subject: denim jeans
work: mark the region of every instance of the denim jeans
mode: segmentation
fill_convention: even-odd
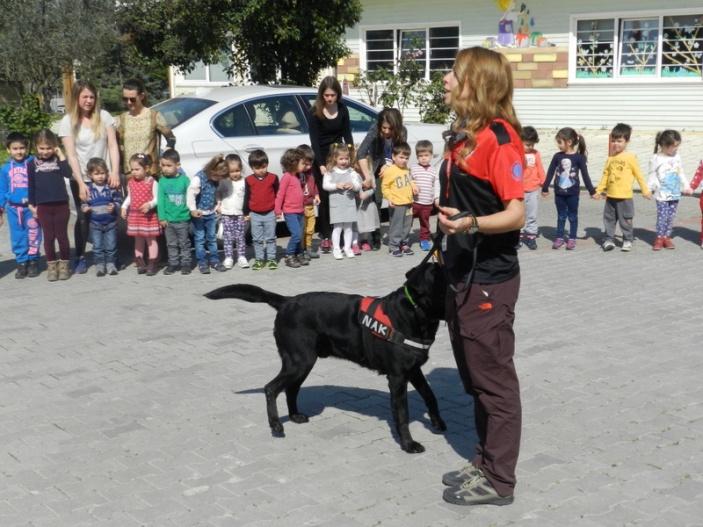
[[[117,248],[117,221],[106,224],[102,224],[95,222],[89,222],[89,237],[93,247],[93,265],[106,265],[108,262],[114,264],[116,260]]]
[[[303,226],[305,218],[304,213],[293,213],[291,214],[284,214],[284,218],[287,226],[290,233],[290,237],[286,252],[286,255],[290,255],[301,254],[303,251],[302,242]]]
[[[268,259],[276,259],[276,240],[275,236],[276,226],[276,219],[274,211],[265,214],[261,214],[253,212],[250,213],[250,223],[251,231],[255,253],[255,259],[265,261],[264,243],[266,243],[266,251]]]
[[[195,256],[198,264],[208,263],[206,250],[209,251],[209,263],[218,263],[219,259],[216,235],[216,223],[217,218],[216,214],[211,214],[192,218],[195,250]]]
[[[565,223],[568,218],[570,227],[568,238],[575,239],[577,235],[578,225],[579,194],[568,196],[555,194],[555,201],[557,212],[557,229],[556,238],[565,238]]]
[[[168,254],[168,261],[170,266],[176,267],[180,264],[184,268],[190,268],[191,264],[191,259],[190,227],[190,221],[185,221],[181,222],[169,222],[164,231]]]

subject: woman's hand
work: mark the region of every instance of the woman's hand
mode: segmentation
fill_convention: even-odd
[[[87,202],[90,194],[89,189],[85,182],[81,182],[80,184],[79,182],[79,195],[82,201]]]
[[[117,189],[121,188],[121,179],[119,174],[117,170],[113,170],[110,174],[108,178],[108,183],[110,187],[110,188]]]
[[[467,217],[463,217],[456,220],[450,220],[449,218],[461,212],[458,209],[450,207],[439,207],[439,212],[437,217],[440,230],[446,235],[450,235],[459,232],[464,232],[467,228],[467,222],[472,221]]]

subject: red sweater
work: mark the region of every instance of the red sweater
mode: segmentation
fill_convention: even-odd
[[[249,175],[245,179],[245,193],[243,207],[243,213],[246,217],[252,212],[260,214],[266,214],[274,210],[275,206],[276,193],[278,192],[279,182],[278,177],[272,173],[269,173],[261,179],[254,174]]]
[[[275,213],[277,216],[281,214],[302,214],[304,211],[304,200],[303,185],[297,175],[286,172],[281,179],[279,185],[279,189],[276,194],[275,205]]]

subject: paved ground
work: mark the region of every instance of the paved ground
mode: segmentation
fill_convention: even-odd
[[[449,428],[445,435],[433,435],[418,395],[411,393],[411,432],[428,450],[421,455],[403,453],[390,426],[391,418],[385,379],[351,364],[331,359],[319,361],[301,392],[301,407],[313,416],[306,426],[286,422],[286,439],[272,439],[266,419],[262,387],[278,372],[279,362],[271,333],[274,311],[265,306],[203,299],[202,293],[231,282],[251,282],[284,293],[323,290],[384,294],[400,285],[404,274],[421,256],[394,259],[378,252],[340,263],[326,256],[308,268],[255,272],[240,269],[208,276],[138,276],[132,267],[117,277],[74,276],[68,282],[48,283],[45,277],[15,281],[6,225],[0,229],[0,526],[284,526],[387,527],[416,526],[703,526],[703,404],[701,338],[703,331],[703,253],[699,246],[700,215],[697,198],[683,199],[675,233],[676,251],[651,252],[654,205],[636,196],[636,245],[633,253],[602,253],[595,241],[600,237],[602,205],[582,198],[581,237],[576,252],[554,251],[543,237],[536,252],[522,250],[523,284],[517,311],[517,355],[524,405],[524,430],[515,503],[508,507],[463,508],[442,502],[441,473],[462,466],[474,443],[470,400],[461,390],[443,326],[425,368]],[[554,205],[546,200],[540,209],[543,236],[554,238]]]

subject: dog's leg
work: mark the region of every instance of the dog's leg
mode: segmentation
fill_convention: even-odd
[[[407,389],[408,379],[405,377],[388,375],[389,386],[391,398],[391,404],[392,412],[397,432],[400,436],[401,448],[408,453],[421,453],[426,450],[421,444],[413,440],[409,430],[409,415],[407,395]]]
[[[276,437],[285,437],[284,428],[280,420],[277,408],[276,400],[278,396],[285,387],[284,372],[282,371],[276,377],[265,386],[264,391],[266,399],[267,411],[269,424],[272,431],[272,435]]]
[[[429,416],[433,427],[436,431],[442,432],[446,431],[446,425],[440,416],[438,404],[436,398],[421,369],[419,367],[413,373],[410,378],[410,382],[423,399],[427,407]]]
[[[304,378],[302,381],[286,388],[286,397],[290,419],[295,423],[301,424],[309,422],[308,416],[299,412],[297,406],[297,397]]]

